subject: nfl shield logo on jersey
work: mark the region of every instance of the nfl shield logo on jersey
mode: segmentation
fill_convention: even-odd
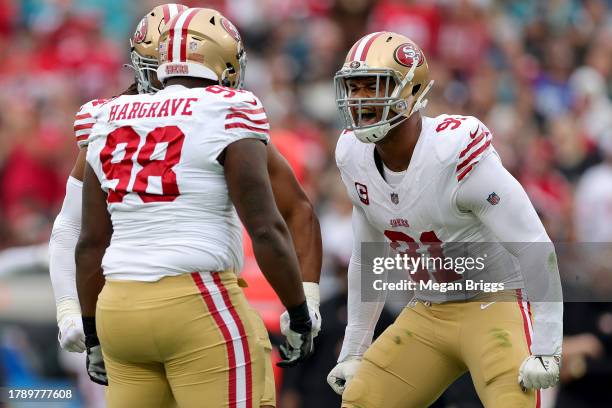
[[[492,205],[497,205],[500,201],[500,197],[494,192],[493,192],[488,196],[487,201]]]
[[[393,203],[397,205],[399,202],[399,197],[397,193],[394,192],[390,194],[391,200]]]

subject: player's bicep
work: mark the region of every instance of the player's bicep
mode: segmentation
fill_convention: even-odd
[[[79,239],[95,245],[108,245],[112,232],[112,223],[107,208],[106,196],[94,171],[90,165],[85,164],[82,198],[82,214],[81,235]]]
[[[72,170],[70,176],[82,182],[84,178],[85,167],[87,154],[87,146],[80,149],[76,160]]]
[[[297,180],[291,167],[287,161],[280,153],[273,144],[269,144],[267,150],[268,155],[267,166],[276,203],[279,210],[284,217],[288,216],[294,208],[299,207],[301,203],[309,203],[308,198]]]
[[[249,234],[266,224],[270,217],[278,215],[267,170],[267,154],[265,144],[256,139],[247,138],[232,143],[224,150],[224,172],[230,198],[234,204],[240,218]]]
[[[223,125],[224,131],[218,134],[218,138],[217,142],[213,144],[212,152],[222,166],[225,159],[227,146],[239,140],[250,138],[259,140],[267,144],[269,140],[269,134],[270,128],[265,111],[259,100],[254,95],[249,92],[252,100],[231,100],[226,110]],[[212,87],[206,88],[211,89]]]
[[[522,186],[503,166],[497,155],[489,155],[480,162],[458,188],[456,195],[456,204],[460,211],[469,211],[478,217],[483,224],[490,228],[501,242],[518,242],[527,243],[547,239],[546,232],[535,210]]]

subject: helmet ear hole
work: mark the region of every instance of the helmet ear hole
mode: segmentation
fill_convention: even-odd
[[[411,92],[412,96],[415,96],[418,92],[420,90],[421,84],[417,84],[414,86],[413,87]]]

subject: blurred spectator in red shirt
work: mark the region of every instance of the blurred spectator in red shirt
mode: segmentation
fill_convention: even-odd
[[[53,217],[64,196],[65,174],[59,170],[53,152],[62,136],[58,134],[51,128],[42,128],[39,115],[33,106],[15,101],[2,116],[3,128],[2,137],[10,137],[12,142],[2,167],[2,176],[0,180],[0,195],[4,212],[6,216],[9,228],[13,234],[15,243],[22,245],[41,242],[47,239]]]
[[[444,13],[440,30],[437,50],[440,62],[444,65],[459,78],[468,77],[475,72],[487,56],[488,48],[490,44],[490,35],[486,24],[487,20],[484,16],[484,9],[474,0],[450,1],[443,9]]]
[[[542,138],[534,139],[526,152],[524,167],[519,179],[540,216],[550,236],[553,241],[567,241],[571,236],[571,198],[571,191],[568,182],[554,166],[554,151],[550,141]]]
[[[407,36],[419,45],[429,57],[436,54],[437,48],[438,35],[440,27],[440,19],[439,10],[431,1],[407,0],[384,0],[379,2],[372,12],[371,20],[368,31],[392,31]]]

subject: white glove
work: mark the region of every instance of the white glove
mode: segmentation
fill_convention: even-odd
[[[527,389],[543,389],[551,387],[555,385],[559,382],[559,377],[561,361],[561,357],[557,355],[553,356],[531,356],[525,359],[519,370],[518,382],[524,390]]]
[[[322,319],[319,310],[320,301],[319,292],[319,284],[312,282],[303,282],[303,286],[312,326],[311,332],[313,338],[317,336],[321,329]],[[289,332],[290,317],[286,310],[280,317],[280,329],[282,334],[286,337]]]
[[[85,351],[85,337],[83,329],[81,316],[80,314],[76,315],[71,315],[64,316],[58,324],[59,329],[58,338],[59,343],[62,349],[71,352],[81,353]]]
[[[327,377],[327,382],[337,394],[342,395],[348,383],[355,374],[361,361],[361,357],[348,357],[347,359],[337,364],[330,372]]]

